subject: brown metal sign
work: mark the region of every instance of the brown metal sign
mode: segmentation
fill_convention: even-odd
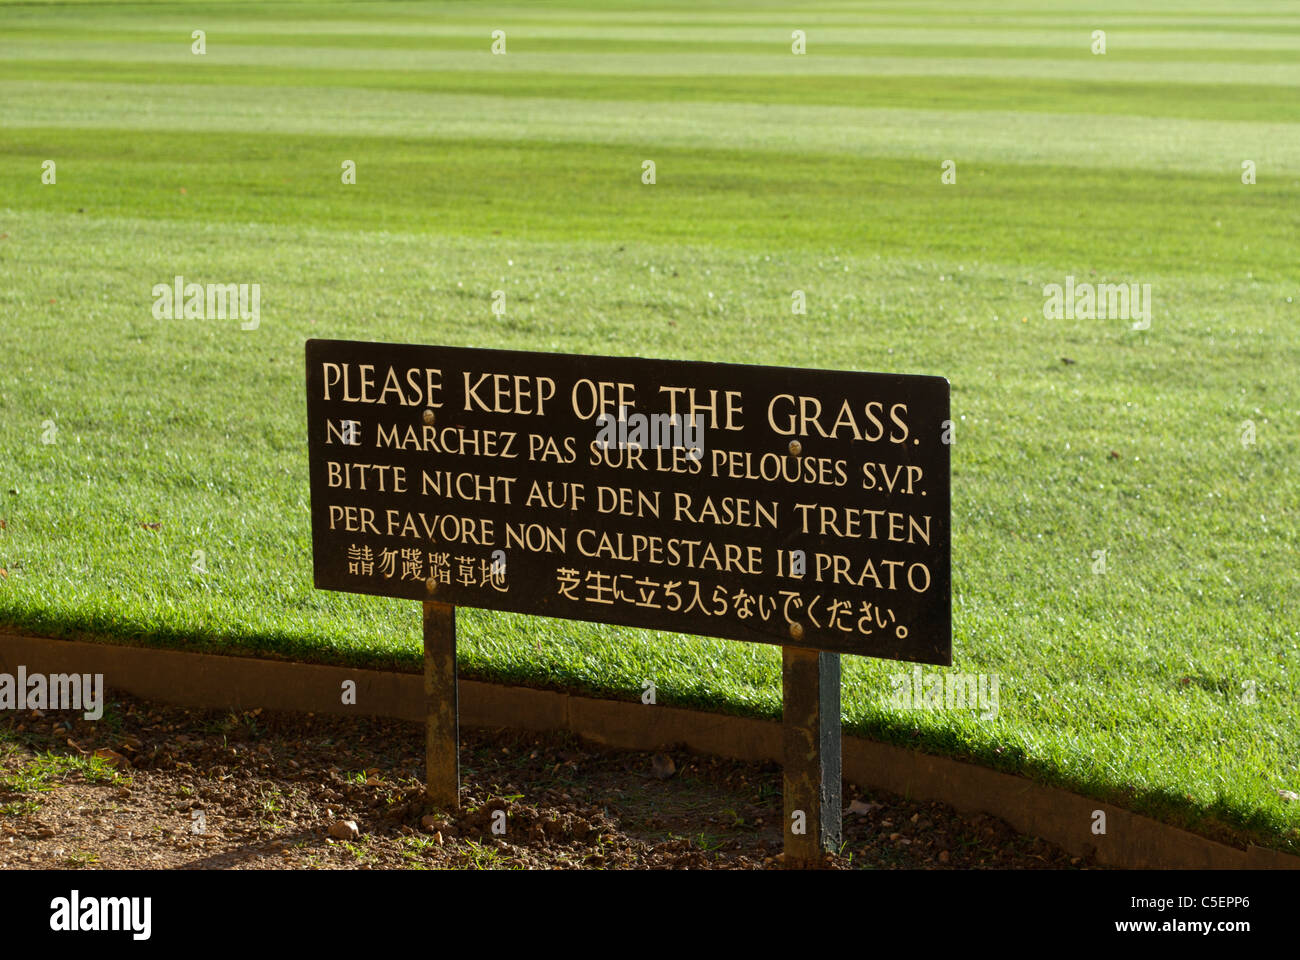
[[[323,588],[945,665],[951,664],[949,383],[940,377],[309,339],[305,348],[315,586]]]

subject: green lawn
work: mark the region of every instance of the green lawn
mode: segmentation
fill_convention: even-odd
[[[1268,2],[1029,3],[566,3],[561,7],[394,3],[0,3],[0,621],[45,633],[406,669],[420,667],[418,605],[311,589],[302,341],[315,336],[947,375],[953,386],[954,670],[1000,677],[999,716],[891,710],[889,677],[909,666],[844,657],[846,729],[1019,771],[1222,837],[1300,852],[1300,771],[1300,480],[1300,10]],[[777,716],[780,652],[773,647],[462,610],[463,675],[634,698],[652,678],[660,701]],[[151,288],[179,274],[197,282],[261,283],[261,325],[153,319]],[[1153,321],[1045,319],[1043,286],[1078,281],[1151,283]],[[808,315],[790,315],[792,290],[807,291]],[[791,30],[807,31],[808,54],[791,55]],[[508,290],[507,315],[490,312],[494,289]],[[1107,30],[1107,54],[1090,53],[1092,30]],[[488,52],[495,29],[507,31],[507,55]],[[206,30],[207,54],[189,52],[194,29]],[[342,161],[356,161],[357,184],[340,183]],[[642,161],[656,162],[657,184],[641,184]],[[957,184],[941,183],[942,161],[956,161]],[[41,184],[42,162],[53,159],[58,183]],[[1256,163],[1258,183],[1241,183],[1244,160]]]

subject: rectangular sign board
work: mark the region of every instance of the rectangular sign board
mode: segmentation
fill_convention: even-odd
[[[949,383],[941,377],[311,339],[305,344],[314,581],[321,588],[945,665],[951,664]]]

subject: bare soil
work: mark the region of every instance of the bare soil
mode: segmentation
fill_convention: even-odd
[[[374,719],[189,710],[114,694],[102,720],[89,723],[73,712],[0,716],[0,868],[160,869],[661,868],[688,869],[761,869],[780,865],[781,773],[778,765],[737,762],[670,750],[648,753],[601,748],[573,737],[500,730],[461,730],[462,810],[454,815],[431,808],[423,797],[423,729],[418,724]],[[1036,837],[1021,835],[997,818],[845,786],[844,847],[826,862],[833,869],[874,868],[1087,868],[1093,866]]]

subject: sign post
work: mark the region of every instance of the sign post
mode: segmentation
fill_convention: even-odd
[[[456,653],[456,618],[454,606],[426,599],[423,606],[424,683],[426,722],[426,797],[430,802],[450,811],[459,810],[458,689]]]
[[[447,809],[457,808],[459,783],[455,607],[466,606],[772,644],[783,647],[785,863],[813,867],[840,841],[840,653],[944,665],[951,664],[949,383],[941,377],[310,339],[305,346],[314,583],[318,588],[420,600],[424,608],[427,798]]]
[[[783,649],[783,731],[784,867],[802,870],[821,866],[824,852],[839,850],[842,825],[841,780],[840,654],[806,650],[788,646]]]

